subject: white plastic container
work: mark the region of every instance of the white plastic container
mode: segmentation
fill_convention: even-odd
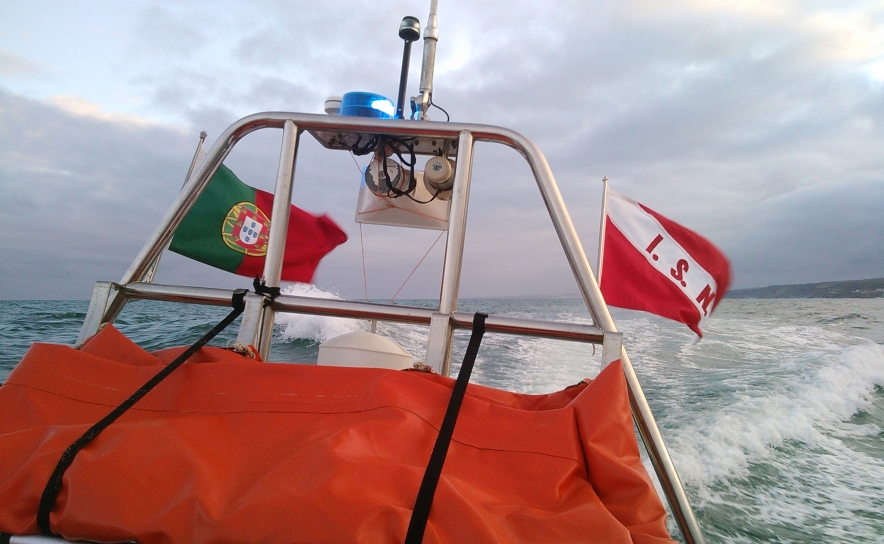
[[[350,367],[366,367],[383,368],[399,370],[413,367],[414,358],[410,353],[390,339],[373,333],[360,331],[341,335],[320,344],[318,365]]]

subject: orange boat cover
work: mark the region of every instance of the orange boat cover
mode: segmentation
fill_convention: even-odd
[[[65,538],[107,542],[133,540],[143,543],[284,542],[382,543],[403,542],[418,490],[452,391],[454,380],[422,372],[262,363],[219,348],[204,348],[83,449],[66,473],[50,521],[54,531]],[[628,404],[625,379],[619,362],[609,366],[595,379],[549,395],[522,395],[470,384],[435,496],[424,539],[425,543],[522,542],[670,542],[664,509],[640,460]],[[0,389],[0,533],[37,534],[36,514],[43,489],[65,448],[179,354],[183,347],[149,354],[108,325],[80,350],[58,345],[34,344]]]

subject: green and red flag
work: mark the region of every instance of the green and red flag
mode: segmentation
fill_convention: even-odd
[[[273,195],[246,185],[229,169],[222,164],[205,189],[176,230],[169,248],[176,253],[209,265],[244,276],[254,277],[262,275],[267,250],[272,210]],[[281,280],[310,283],[321,258],[347,239],[347,235],[326,215],[315,216],[292,205],[287,233]]]

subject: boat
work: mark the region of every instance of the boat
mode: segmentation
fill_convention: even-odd
[[[326,101],[326,113],[257,112],[231,124],[199,161],[196,154],[186,184],[120,281],[98,281],[75,347],[35,343],[0,389],[0,542],[86,541],[91,542],[671,542],[667,513],[641,460],[635,428],[644,444],[672,514],[687,543],[704,542],[702,534],[545,157],[533,142],[513,130],[494,126],[429,120],[437,29],[435,0],[425,30],[421,86],[406,119],[405,93],[410,45],[420,37],[419,20],[406,16],[399,29],[405,45],[398,103],[370,93],[354,92]],[[356,221],[448,232],[439,298],[434,308],[288,295],[280,293],[299,141],[310,136],[331,153],[371,154],[358,197]],[[593,324],[544,321],[457,310],[475,143],[481,142],[514,148],[531,170]],[[250,290],[164,284],[154,281],[157,264],[179,227],[221,169],[225,158],[243,137],[260,130],[282,131],[278,170],[261,277]],[[485,333],[555,339],[600,345],[600,374],[545,395],[520,394],[467,383]],[[428,330],[426,352],[414,356],[373,330],[347,334],[322,344],[318,364],[269,364],[274,317],[284,313],[330,316],[364,321],[420,325]],[[147,353],[112,325],[125,305],[134,300],[233,307],[229,315],[195,344]],[[451,378],[453,333],[461,328],[472,332],[458,376]],[[239,328],[233,349],[207,346],[215,334],[239,318]]]

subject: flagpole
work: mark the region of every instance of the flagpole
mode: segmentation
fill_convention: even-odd
[[[608,177],[605,176],[602,180],[603,187],[603,191],[601,207],[601,216],[599,234],[598,254],[596,275],[598,284],[601,284],[604,251],[604,245],[606,228],[607,208],[608,184]]]
[[[182,190],[186,185],[190,178],[196,165],[199,160],[203,145],[207,135],[207,131],[200,131],[199,140],[181,188]],[[145,273],[143,280],[148,283],[152,283],[154,276],[159,264],[162,255],[171,243],[171,239],[170,239]]]
[[[584,300],[595,324],[606,332],[618,332],[609,310],[601,294],[599,286],[558,189],[548,164],[540,151],[530,141],[516,140],[523,155],[527,158],[565,251]],[[660,483],[687,544],[705,544],[704,538],[649,405],[627,354],[625,346],[621,346],[621,361],[629,390],[630,405],[634,421],[656,472]]]

